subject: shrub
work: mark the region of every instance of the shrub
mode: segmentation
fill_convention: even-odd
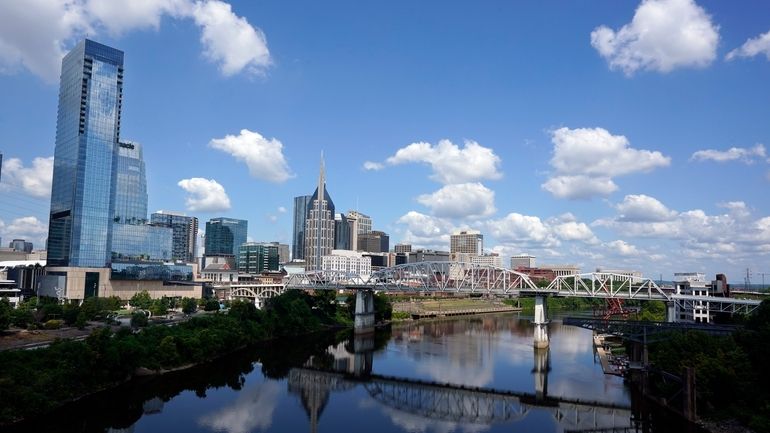
[[[219,301],[216,299],[207,299],[204,305],[204,311],[218,311],[220,308]]]
[[[185,314],[190,314],[194,313],[197,309],[198,304],[196,299],[192,298],[183,298],[182,301],[182,312]]]
[[[44,323],[44,329],[51,330],[60,329],[64,323],[64,321],[63,320],[55,319],[51,319],[53,320],[49,320]]]
[[[132,314],[131,319],[131,327],[136,328],[147,326],[148,322],[148,318],[146,314],[142,311],[137,311]]]

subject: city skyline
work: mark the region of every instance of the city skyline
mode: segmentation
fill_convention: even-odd
[[[151,211],[175,208],[204,221],[220,216],[249,220],[249,240],[291,243],[293,198],[309,192],[317,177],[317,154],[325,151],[328,182],[340,210],[353,208],[369,215],[394,243],[449,250],[449,237],[456,229],[480,230],[487,250],[507,256],[526,252],[547,263],[576,263],[586,270],[597,267],[637,269],[649,277],[677,272],[727,273],[731,282],[741,281],[747,267],[757,272],[770,271],[770,163],[767,116],[770,45],[759,37],[770,30],[770,6],[758,2],[749,9],[710,1],[669,0],[618,4],[600,1],[585,8],[567,4],[555,10],[543,5],[412,5],[396,2],[367,15],[359,6],[321,11],[315,4],[289,15],[276,4],[207,1],[192,10],[133,11],[132,20],[94,11],[84,16],[95,40],[126,52],[126,88],[120,135],[143,143]],[[0,58],[0,142],[3,165],[0,235],[3,239],[22,238],[43,246],[47,221],[58,89],[47,62],[61,66],[16,38],[38,30],[37,39],[51,35],[41,29],[50,13],[14,36],[0,29],[1,54]],[[689,42],[661,23],[643,43],[634,40],[654,7],[699,29],[698,41]],[[207,19],[217,13],[240,32],[244,46],[222,47],[221,38],[233,38]],[[56,38],[65,53],[85,34],[80,27]],[[334,31],[310,31],[313,14],[320,15]],[[0,17],[22,21],[13,5],[2,5]],[[671,50],[646,51],[666,43]],[[167,56],[172,42],[176,55]]]

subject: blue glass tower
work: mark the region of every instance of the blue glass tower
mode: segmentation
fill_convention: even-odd
[[[239,254],[240,246],[247,241],[247,234],[248,222],[244,220],[222,217],[210,219],[206,224],[205,241],[205,255],[210,256],[219,256],[223,255],[237,258]]]
[[[83,40],[63,58],[61,71],[48,242],[48,264],[53,266],[96,267],[108,266],[112,249],[112,223],[114,212],[114,194],[122,102],[123,72],[123,52],[89,40]]]

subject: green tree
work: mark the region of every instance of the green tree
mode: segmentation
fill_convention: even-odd
[[[242,301],[236,301],[232,302],[229,310],[228,315],[237,319],[241,321],[253,320],[255,321],[259,319],[259,313],[256,307],[252,302]]]
[[[220,309],[220,305],[218,300],[213,298],[206,300],[206,301],[204,305],[204,311],[217,311]]]
[[[167,314],[168,310],[168,299],[164,297],[159,299],[153,300],[151,305],[150,310],[154,316],[161,316]]]
[[[167,367],[173,367],[179,364],[180,357],[174,337],[169,335],[162,339],[158,347],[158,357],[162,366]]]
[[[197,304],[198,306],[197,300],[193,298],[183,298],[182,301],[182,312],[185,314],[190,314],[194,313],[197,309]]]
[[[133,313],[131,317],[131,327],[136,328],[147,326],[148,322],[147,315],[143,312],[139,311]]]
[[[392,316],[392,305],[387,295],[383,293],[374,295],[375,320],[378,322],[385,320],[391,320]]]
[[[4,330],[8,328],[11,322],[12,307],[10,303],[5,297],[0,300],[0,330]]]
[[[142,291],[137,293],[131,297],[130,302],[131,306],[135,308],[146,310],[150,308],[153,302],[152,298],[147,290]]]

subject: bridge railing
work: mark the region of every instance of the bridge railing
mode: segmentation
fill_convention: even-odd
[[[635,299],[671,301],[671,295],[662,290],[652,279],[622,274],[597,272],[572,275],[558,276],[546,288],[536,288],[533,292],[538,294],[562,296],[606,298]]]

